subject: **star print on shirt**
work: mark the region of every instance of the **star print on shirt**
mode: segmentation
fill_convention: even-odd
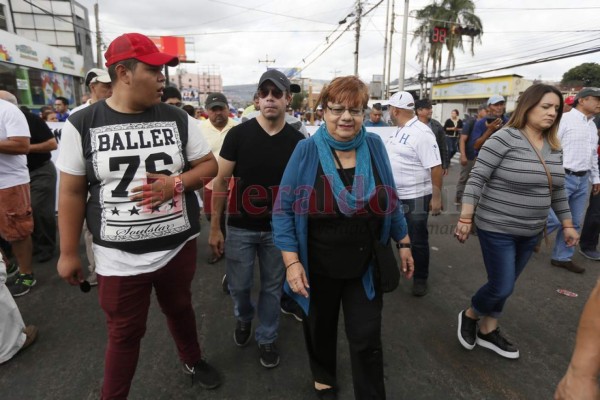
[[[177,201],[174,199],[173,198],[170,204],[171,207],[174,208],[177,206]]]
[[[133,214],[139,215],[139,210],[141,209],[136,208],[135,205],[131,208],[133,209],[128,210],[130,213],[130,215],[135,215]]]
[[[119,215],[119,211],[115,206],[115,208],[111,210],[113,216],[114,215]]]
[[[152,207],[152,209],[151,213],[158,212],[160,211],[160,205],[158,206]]]

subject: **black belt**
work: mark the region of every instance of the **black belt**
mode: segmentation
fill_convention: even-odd
[[[580,177],[584,176],[589,172],[587,171],[573,171],[566,168],[565,169],[565,173],[568,175],[572,175]]]

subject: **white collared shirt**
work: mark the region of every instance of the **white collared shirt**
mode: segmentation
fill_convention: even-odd
[[[576,172],[587,171],[591,171],[591,179],[593,184],[600,183],[598,164],[597,148],[598,138],[597,128],[592,119],[588,119],[585,115],[578,110],[573,108],[570,112],[563,114],[559,127],[558,136],[560,140],[563,151],[563,168]]]

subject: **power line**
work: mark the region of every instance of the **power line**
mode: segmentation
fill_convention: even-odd
[[[262,13],[294,19],[298,20],[302,20],[310,22],[330,25],[334,25],[329,22],[325,22],[296,16],[288,15],[267,11],[261,10],[240,6],[236,4],[223,1],[219,0],[208,0],[213,2],[243,9],[256,12]]]

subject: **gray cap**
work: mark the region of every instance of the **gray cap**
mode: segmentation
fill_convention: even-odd
[[[497,95],[493,95],[488,99],[487,104],[488,105],[493,105],[501,102],[505,102],[505,98],[503,96],[499,95],[495,94]]]
[[[291,83],[286,75],[279,71],[274,69],[271,69],[264,72],[259,81],[258,87],[260,87],[264,82],[268,80],[272,82],[278,88],[283,91],[287,91],[290,93],[298,93],[302,90],[299,85]]]
[[[583,88],[576,96],[575,100],[576,100],[590,96],[596,97],[600,97],[600,89],[598,88]]]

